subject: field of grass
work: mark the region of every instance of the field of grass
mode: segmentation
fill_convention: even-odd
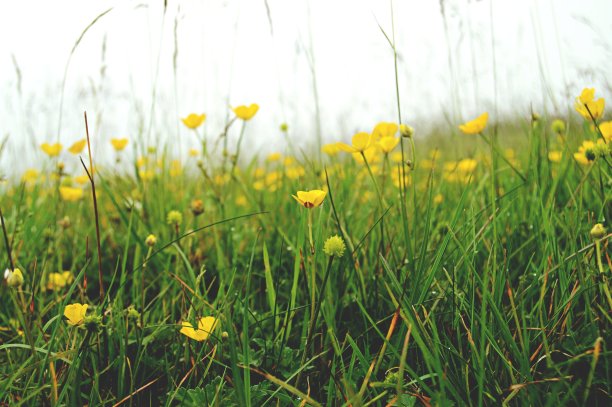
[[[308,154],[289,145],[281,152],[265,157],[248,156],[249,123],[257,119],[255,106],[238,108],[219,137],[203,137],[204,116],[192,115],[182,121],[202,143],[202,149],[191,151],[180,161],[168,156],[162,146],[146,146],[136,140],[114,140],[118,168],[92,165],[85,139],[68,149],[44,144],[39,168],[26,171],[21,178],[1,185],[3,265],[8,269],[0,291],[0,404],[5,405],[210,405],[229,406],[302,405],[398,406],[429,405],[611,405],[611,300],[609,280],[612,267],[606,223],[612,217],[611,123],[603,120],[603,103],[586,90],[577,100],[577,112],[563,119],[534,116],[529,120],[516,120],[508,130],[483,116],[444,139],[413,138],[411,127],[386,122],[355,136],[352,144],[327,144],[320,153]],[[241,126],[239,145],[228,145],[227,129]],[[142,155],[130,159],[123,150],[127,141]]]

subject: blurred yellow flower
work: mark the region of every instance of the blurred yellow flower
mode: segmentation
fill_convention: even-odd
[[[304,167],[300,166],[293,166],[285,169],[285,174],[289,179],[293,180],[305,175],[305,171]]]
[[[608,142],[612,141],[612,121],[607,121],[599,124],[599,127],[602,134],[605,140]]]
[[[199,150],[193,148],[189,150],[189,156],[193,157],[197,157],[199,154]]]
[[[401,163],[402,161],[402,152],[400,151],[396,152],[394,152],[394,153],[390,155],[391,161],[395,163]]]
[[[257,178],[263,177],[266,173],[266,172],[265,168],[259,167],[254,170],[254,176]]]
[[[253,118],[253,117],[257,112],[259,108],[260,107],[256,104],[252,104],[248,107],[244,105],[238,106],[232,109],[236,116],[240,119],[247,121]]]
[[[379,149],[374,146],[372,146],[363,151],[363,156],[362,153],[356,152],[352,154],[353,157],[358,163],[363,164],[365,163],[364,156],[369,164],[373,164],[379,161],[381,157]]]
[[[556,163],[560,162],[562,158],[562,152],[557,150],[553,150],[548,153],[548,157],[549,161]]]
[[[154,170],[149,169],[147,170],[139,170],[138,174],[139,174],[140,179],[144,181],[148,181],[152,180],[155,176],[156,174]]]
[[[339,143],[328,143],[330,144],[326,144],[321,147],[321,151],[331,157],[336,156],[340,150],[340,149],[337,144]]]
[[[272,153],[267,156],[266,161],[270,162],[274,162],[280,160],[282,157],[281,153],[275,152],[276,153]]]
[[[465,134],[469,134],[469,135],[481,133],[485,128],[487,124],[488,118],[488,112],[485,112],[475,119],[467,122],[463,124],[459,125],[459,129]]]
[[[473,173],[479,163],[474,159],[467,158],[469,159],[463,159],[457,162],[448,162],[444,163],[443,170],[443,178],[447,181],[451,182],[468,183],[471,178]]]
[[[433,203],[436,204],[441,204],[443,202],[444,198],[445,197],[441,194],[436,194],[433,199]]]
[[[206,114],[201,114],[191,113],[186,117],[181,119],[184,125],[190,129],[195,129],[199,127],[199,126],[203,124],[206,118]]]
[[[88,305],[86,304],[75,303],[66,306],[64,310],[64,315],[67,319],[68,324],[75,326],[83,324]]]
[[[581,115],[587,120],[591,120],[591,114],[594,119],[599,119],[603,114],[604,109],[605,105],[605,100],[602,98],[595,100],[595,88],[584,88],[581,93],[576,99],[575,106],[576,111]]]
[[[371,135],[365,132],[359,132],[352,137],[352,146],[341,142],[337,143],[337,147],[343,151],[351,153],[359,153],[364,152],[367,148],[371,146],[372,142],[372,138]]]
[[[64,201],[74,202],[80,200],[83,196],[83,191],[81,188],[77,188],[66,186],[61,186],[59,189],[61,197]]]
[[[116,151],[122,151],[126,147],[128,143],[128,139],[126,138],[118,139],[114,138],[110,140],[113,147]]]
[[[265,189],[265,185],[263,181],[255,181],[253,184],[253,188],[258,191],[262,191]]]
[[[245,196],[241,195],[237,197],[235,202],[237,206],[243,206],[241,207],[247,206],[248,202],[247,198]]]
[[[595,148],[595,143],[589,140],[585,140],[579,148],[578,152],[574,153],[574,157],[577,162],[583,165],[587,165],[593,162],[597,157],[594,150]]]
[[[321,205],[326,195],[326,192],[322,190],[312,190],[308,191],[298,191],[296,195],[291,196],[299,203],[305,207],[310,209],[311,208],[317,207]]]
[[[41,144],[41,149],[50,157],[54,157],[59,155],[62,149],[62,144],[58,143],[52,144],[45,143]]]
[[[169,175],[172,177],[176,177],[181,175],[183,171],[181,162],[178,160],[173,160],[170,164]]]
[[[79,176],[75,176],[74,178],[75,182],[81,185],[83,185],[89,182],[89,177],[86,175],[81,175]]]
[[[397,189],[404,186],[412,185],[412,178],[409,169],[404,169],[403,173],[401,167],[396,166],[392,169],[391,174],[392,182]],[[403,174],[403,182],[402,184],[402,174]]]
[[[74,274],[70,271],[64,271],[61,273],[50,273],[47,278],[46,287],[49,290],[58,290],[65,287],[66,285],[71,284],[74,280]]]
[[[217,319],[211,316],[201,318],[198,322],[198,328],[194,329],[193,325],[189,322],[185,321],[182,322],[182,327],[179,332],[185,335],[190,338],[200,342],[207,340],[210,334],[215,330],[217,323]]]
[[[387,137],[394,137],[397,132],[399,128],[397,124],[389,122],[379,122],[374,128],[372,132],[372,138],[375,142],[380,139]]]
[[[72,144],[68,149],[69,152],[76,155],[77,154],[81,153],[87,143],[87,139],[82,139]]]
[[[381,138],[378,142],[378,144],[382,151],[386,154],[387,154],[393,150],[398,144],[400,140],[399,137],[392,137],[386,136]]]
[[[22,180],[25,182],[31,183],[35,182],[38,178],[39,174],[38,170],[34,169],[29,169],[24,172],[22,176]]]

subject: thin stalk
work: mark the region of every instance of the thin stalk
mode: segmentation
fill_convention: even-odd
[[[86,133],[88,152],[91,172],[91,174],[81,157],[80,160],[90,181],[92,188],[92,196],[93,200],[96,234],[97,247],[98,265],[99,291],[100,301],[102,304],[104,297],[103,272],[102,271],[101,245],[98,210],[94,177],[94,173],[93,158],[92,158],[90,138],[88,127],[87,115],[84,111],[84,116]]]
[[[0,208],[0,219],[2,227],[7,253],[8,258],[10,267],[12,272],[15,268],[14,263],[12,258],[11,247],[8,238],[8,236],[1,207]]]

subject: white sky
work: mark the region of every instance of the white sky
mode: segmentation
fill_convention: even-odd
[[[109,152],[109,138],[148,136],[153,116],[152,136],[179,140],[170,146],[176,154],[197,143],[177,119],[191,112],[207,112],[206,132],[211,139],[220,132],[230,112],[228,105],[258,103],[261,110],[246,130],[250,145],[262,151],[284,150],[283,136],[278,129],[280,122],[287,121],[293,141],[306,146],[315,144],[317,132],[312,73],[309,61],[313,55],[321,115],[321,132],[324,140],[348,140],[355,131],[368,131],[379,121],[398,121],[392,52],[378,24],[391,36],[390,1],[366,0],[268,0],[269,20],[265,0],[219,1],[170,0],[164,16],[163,1],[73,0],[49,1],[22,0],[4,4],[0,19],[0,136],[9,135],[10,141],[0,167],[34,165],[42,156],[33,145],[58,139],[66,146],[84,136],[82,110],[87,110],[98,154]],[[488,109],[493,120],[503,115],[528,115],[531,104],[536,111],[566,114],[583,86],[596,86],[599,95],[610,98],[612,87],[606,75],[612,55],[612,2],[608,0],[521,0],[445,1],[446,34],[439,1],[393,0],[394,9],[402,118],[425,136],[434,123],[451,132],[456,123]],[[70,51],[85,28],[98,14],[113,8],[86,33],[71,59],[67,74],[61,127],[59,122],[62,81]],[[176,79],[173,68],[175,22],[178,46]],[[13,57],[21,72],[20,92]],[[154,112],[150,114],[155,91]]]

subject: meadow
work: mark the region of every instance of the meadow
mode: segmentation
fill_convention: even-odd
[[[284,150],[262,157],[248,155],[249,124],[257,119],[257,104],[235,107],[224,129],[205,129],[207,115],[197,112],[181,119],[203,147],[186,151],[182,160],[168,155],[166,146],[146,145],[137,139],[112,139],[118,166],[98,166],[88,147],[97,140],[87,132],[70,147],[48,142],[41,146],[39,167],[26,170],[20,178],[3,182],[0,200],[5,271],[0,309],[0,402],[4,405],[195,405],[242,406],[289,405],[411,406],[424,405],[610,405],[611,260],[606,225],[612,214],[610,203],[612,122],[605,122],[603,99],[587,88],[576,97],[575,110],[567,117],[542,117],[536,114],[501,125],[486,113],[457,127],[452,136],[421,138],[410,125],[383,121],[353,136],[309,152],[293,147],[289,140]],[[228,145],[228,129],[241,128],[238,145]],[[135,158],[124,155],[127,144],[134,143]]]

